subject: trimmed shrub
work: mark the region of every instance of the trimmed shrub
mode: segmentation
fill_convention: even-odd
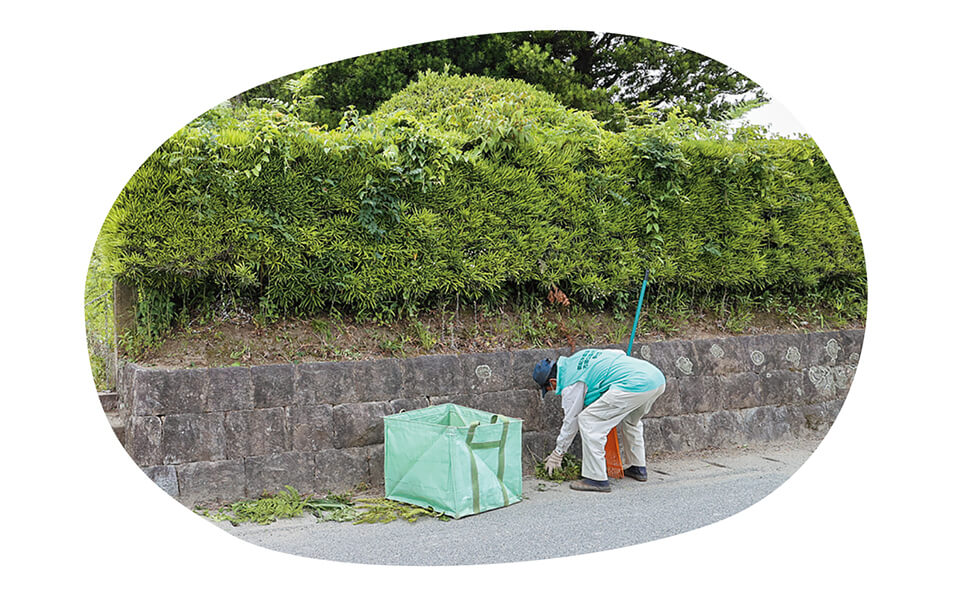
[[[647,267],[662,285],[735,292],[769,288],[810,289],[827,283],[864,287],[864,263],[856,225],[834,176],[812,140],[766,140],[689,139],[663,125],[631,127],[622,133],[608,132],[588,114],[564,108],[553,97],[522,82],[426,73],[366,118],[350,110],[335,130],[317,129],[279,110],[214,108],[183,128],[153,153],[124,188],[107,219],[104,232],[112,273],[128,284],[166,295],[181,305],[207,306],[226,297],[251,301],[272,315],[308,315],[335,306],[361,315],[390,317],[452,299],[499,302],[541,295],[556,286],[580,303],[601,307],[634,291]]]

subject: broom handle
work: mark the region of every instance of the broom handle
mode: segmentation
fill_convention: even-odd
[[[627,355],[630,356],[632,352],[633,343],[638,325],[639,318],[642,307],[643,300],[648,280],[649,273],[649,269],[646,269],[644,278],[639,296],[639,298],[635,315],[633,327],[631,332],[630,341],[627,350]]]

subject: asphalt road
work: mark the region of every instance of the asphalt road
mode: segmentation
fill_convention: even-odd
[[[797,441],[763,446],[668,456],[649,460],[649,481],[644,483],[629,479],[612,480],[612,493],[573,492],[566,483],[560,484],[524,477],[524,500],[504,508],[446,522],[422,518],[413,523],[398,521],[385,524],[357,524],[320,521],[310,515],[266,525],[213,523],[238,538],[266,548],[296,555],[336,561],[390,565],[462,565],[513,562],[575,555],[638,544],[689,531],[719,521],[756,503],[782,484],[812,453],[819,441]]]

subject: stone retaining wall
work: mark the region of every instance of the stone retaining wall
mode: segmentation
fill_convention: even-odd
[[[350,489],[362,483],[382,485],[383,415],[450,402],[523,419],[524,467],[532,470],[532,457],[543,457],[552,449],[562,415],[558,399],[543,401],[531,378],[532,366],[541,358],[570,354],[569,348],[456,355],[433,355],[402,359],[170,370],[128,364],[122,369],[118,390],[125,426],[124,435],[127,452],[157,484],[186,505],[221,503],[280,489],[287,484],[314,494]],[[655,363],[667,376],[668,388],[644,421],[648,455],[825,434],[838,412],[850,385],[861,350],[862,329],[795,335],[769,335],[658,342],[634,346],[634,354]],[[579,452],[579,440],[570,449]]]

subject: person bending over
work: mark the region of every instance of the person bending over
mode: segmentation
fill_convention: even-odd
[[[560,396],[564,415],[555,448],[544,461],[548,474],[561,467],[562,458],[579,428],[582,445],[582,460],[581,479],[571,482],[570,487],[575,490],[609,492],[605,455],[606,438],[611,429],[620,424],[626,455],[630,465],[624,471],[626,476],[642,482],[647,480],[646,461],[642,417],[649,412],[653,404],[665,391],[666,379],[662,372],[650,362],[628,356],[619,350],[601,349],[586,349],[556,360],[545,359],[537,363],[533,371],[533,378],[544,392],[544,398],[550,391]]]

